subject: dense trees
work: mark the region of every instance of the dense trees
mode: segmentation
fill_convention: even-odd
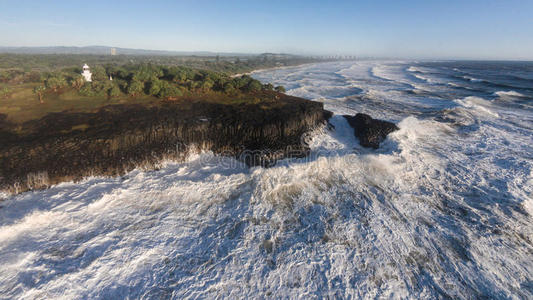
[[[163,82],[156,77],[148,82],[147,87],[148,85],[147,93],[148,95],[157,96],[158,96],[161,89],[162,83]]]
[[[307,57],[288,55],[268,55],[268,54],[252,56],[219,56],[218,61],[215,56],[154,56],[118,55],[114,56],[106,55],[54,54],[43,55],[33,54],[0,54],[0,69],[19,69],[19,71],[26,73],[30,70],[37,70],[41,72],[48,72],[67,67],[74,67],[78,68],[86,63],[90,66],[103,66],[112,65],[116,67],[124,66],[130,64],[153,64],[171,66],[181,66],[196,69],[200,69],[231,74],[240,74],[252,71],[257,69],[284,66],[295,65],[320,61],[320,60]]]
[[[95,82],[101,82],[109,80],[109,76],[108,76],[104,67],[99,65],[97,65],[91,68],[92,77],[92,80]]]
[[[106,68],[108,74],[116,80],[123,82],[123,92],[131,96],[136,96],[143,93],[149,95],[161,98],[172,98],[180,96],[187,92],[192,93],[206,93],[212,91],[222,92],[228,94],[234,94],[240,92],[258,92],[262,90],[274,90],[274,87],[270,84],[263,85],[258,81],[247,75],[233,78],[225,73],[216,72],[205,70],[198,70],[186,67],[180,67],[176,66],[166,67],[148,64],[140,65],[128,65],[117,68],[110,67]]]
[[[131,96],[135,96],[141,94],[143,91],[143,85],[140,81],[136,80],[132,80],[128,83],[127,88],[127,94]]]
[[[13,84],[30,84],[29,90],[39,82],[48,93],[76,92],[83,96],[117,97],[150,95],[164,99],[178,97],[183,95],[214,92],[237,96],[242,93],[256,93],[262,91],[271,91],[284,92],[284,87],[275,87],[270,84],[262,84],[247,75],[232,77],[231,74],[244,73],[255,69],[291,65],[312,62],[317,60],[298,56],[268,54],[253,56],[146,56],[124,55],[111,56],[107,55],[60,55],[0,54],[0,83]],[[85,62],[91,67],[93,83],[86,83],[81,75],[81,67]]]
[[[260,91],[263,87],[262,85],[259,81],[255,80],[250,80],[247,85],[245,89],[246,91],[251,92],[256,92]]]
[[[236,91],[235,85],[230,82],[227,82],[223,84],[223,91],[227,94],[234,94]]]
[[[80,95],[87,96],[94,96],[95,92],[92,88],[92,84],[90,83],[84,83],[84,85],[80,88],[79,93]]]
[[[44,82],[45,86],[47,89],[51,89],[52,91],[56,92],[67,85],[67,82],[65,78],[62,74],[51,74]]]
[[[121,95],[121,91],[117,84],[112,84],[110,88],[107,91],[109,97],[112,98],[117,97]]]
[[[165,99],[174,98],[189,94],[202,94],[214,92],[237,96],[241,93],[257,93],[263,91],[285,91],[282,87],[275,87],[271,84],[262,84],[248,75],[233,77],[226,73],[195,69],[182,66],[164,66],[149,64],[127,64],[119,66],[111,65],[97,65],[91,66],[92,82],[86,82],[80,74],[82,69],[78,67],[65,68],[51,72],[38,72],[31,70],[26,73],[15,71],[0,71],[0,80],[11,82],[17,78],[23,80],[42,82],[42,86],[34,91],[41,101],[44,92],[55,93],[62,93],[68,91],[75,91],[84,96],[99,96],[112,98],[129,95],[133,97],[147,95]]]
[[[183,94],[181,89],[175,85],[166,81],[162,81],[162,83],[161,87],[159,91],[158,97],[167,99],[172,98],[174,98],[182,95]]]
[[[71,80],[71,86],[77,90],[79,91],[83,86],[85,82],[84,78],[80,75],[76,76]]]

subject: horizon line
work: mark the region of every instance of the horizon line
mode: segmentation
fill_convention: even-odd
[[[279,52],[266,51],[262,52],[256,52],[232,51],[228,52],[224,51],[202,50],[179,50],[157,49],[149,49],[136,47],[132,48],[116,46],[100,45],[93,45],[77,46],[73,45],[37,46],[6,46],[0,45],[0,50],[3,48],[24,48],[28,49],[43,48],[89,48],[93,47],[123,49],[123,50],[146,51],[177,53],[187,53],[194,55],[193,53],[207,53],[212,54],[215,56],[221,54],[238,56],[239,55],[250,55],[248,56],[267,54],[290,55],[308,57],[327,57],[331,58],[340,57],[353,57],[357,59],[395,60],[421,60],[425,61],[430,60],[441,60],[464,61],[506,61],[529,62],[533,62],[533,58],[483,58],[461,57],[442,57],[437,56],[433,57],[429,56],[425,57],[417,57],[397,56],[399,57],[382,56],[362,55],[343,53],[332,54],[334,53],[323,54],[311,53],[305,54],[301,53]],[[13,54],[28,54],[45,55],[62,54],[60,53],[22,53],[4,52],[0,51],[0,54],[10,53]],[[102,54],[78,53],[68,53],[75,55],[100,55]],[[133,54],[122,54],[118,53],[117,55],[135,55]]]

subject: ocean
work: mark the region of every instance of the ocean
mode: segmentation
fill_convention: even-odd
[[[157,171],[136,170],[117,178],[92,177],[78,183],[63,183],[47,189],[7,197],[0,204],[0,299],[69,298],[134,299],[239,298],[397,298],[428,299],[440,298],[471,299],[480,298],[533,299],[533,62],[403,61],[360,61],[322,63],[255,72],[251,75],[262,82],[285,86],[288,94],[324,103],[325,108],[335,113],[329,127],[319,128],[303,137],[312,149],[309,157],[282,161],[272,168],[249,168],[235,160],[199,151],[182,163],[167,162]],[[343,116],[360,112],[397,123],[400,130],[391,133],[378,150],[361,147]]]

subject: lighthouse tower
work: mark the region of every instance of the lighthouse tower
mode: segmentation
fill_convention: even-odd
[[[92,82],[92,74],[88,65],[86,64],[84,64],[83,68],[83,72],[81,74],[84,78],[86,82]]]

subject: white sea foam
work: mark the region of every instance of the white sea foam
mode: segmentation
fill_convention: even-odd
[[[491,109],[492,105],[488,100],[478,97],[472,96],[470,96],[463,99],[461,99],[455,100],[455,102],[467,108],[471,109],[478,114],[488,116],[495,117],[499,117],[499,114]]]
[[[526,96],[518,92],[514,91],[510,90],[512,91],[499,91],[494,93],[494,95],[501,97],[501,98],[506,97],[524,97]]]
[[[387,75],[385,71],[384,66],[380,65],[376,66],[375,66],[370,69],[370,72],[374,77],[388,81],[394,81],[394,79],[388,76]]]
[[[430,83],[434,83],[432,82],[434,81],[429,78],[427,78],[423,76],[416,74],[412,75],[419,79],[426,82]]]
[[[407,70],[410,72],[421,72],[419,69],[413,66],[410,66]]]
[[[533,218],[533,198],[529,197],[523,202],[523,204],[525,209],[529,215]]]

